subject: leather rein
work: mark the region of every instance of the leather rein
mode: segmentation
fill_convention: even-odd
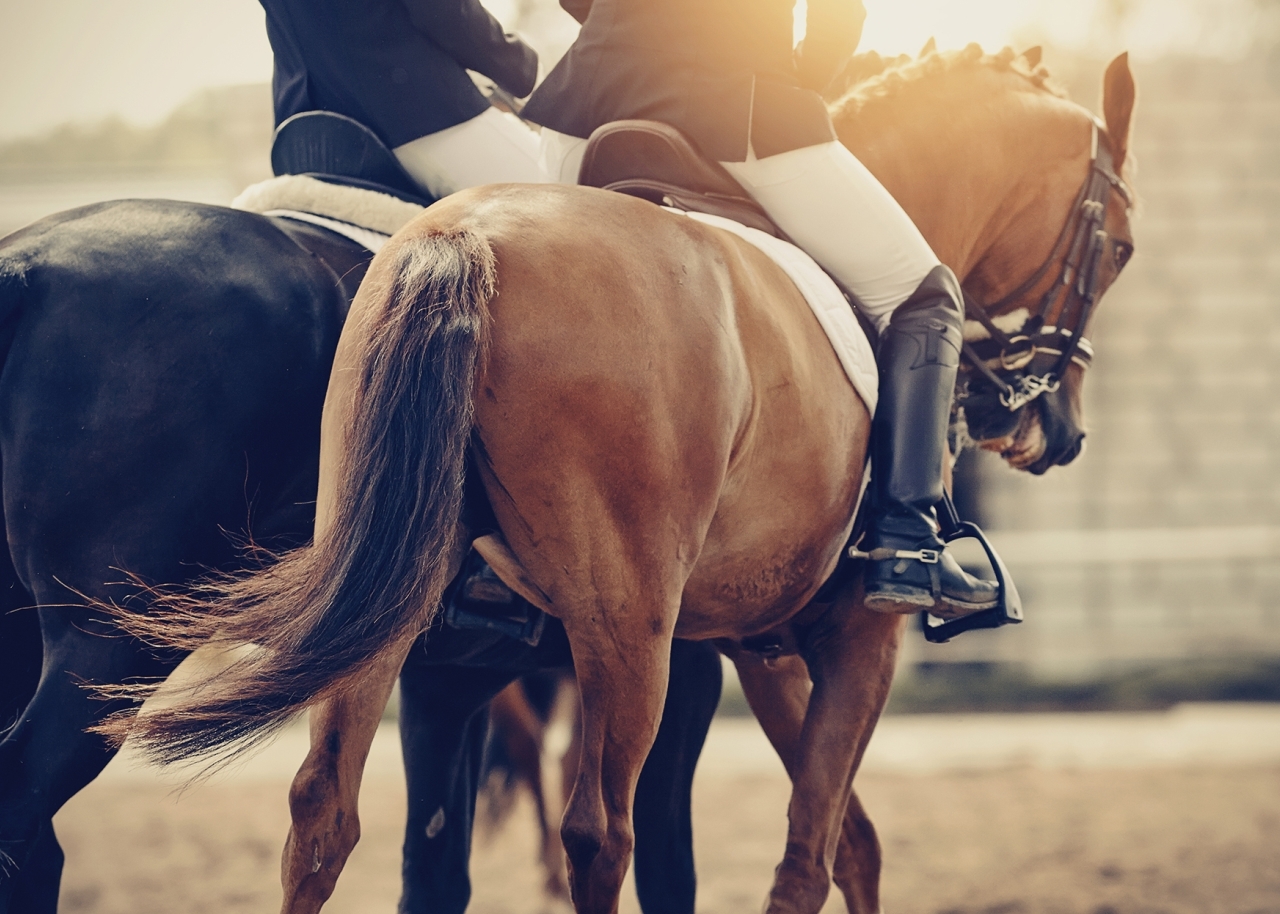
[[[985,307],[965,292],[965,316],[981,323],[990,335],[988,339],[963,343],[963,354],[975,369],[996,387],[1001,405],[1013,413],[1045,393],[1055,393],[1072,361],[1087,370],[1093,359],[1093,347],[1082,334],[1097,300],[1103,254],[1111,237],[1104,228],[1107,205],[1112,191],[1119,194],[1129,210],[1133,205],[1133,192],[1115,170],[1113,154],[1106,142],[1100,142],[1100,124],[1096,117],[1092,121],[1092,154],[1089,170],[1066,221],[1047,259],[1029,279],[997,302]],[[996,326],[991,315],[1000,313],[1040,284],[1061,257],[1063,263],[1057,279],[1042,297],[1038,308],[1012,336]],[[1061,303],[1057,326],[1046,324],[1047,316]],[[1032,362],[1049,363],[1048,368],[1036,374]],[[1065,324],[1071,310],[1076,317],[1069,329]],[[1130,254],[1133,246],[1116,239]],[[1055,357],[1051,362],[1039,356]]]

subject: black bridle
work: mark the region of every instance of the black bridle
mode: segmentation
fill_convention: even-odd
[[[1092,123],[1092,154],[1089,171],[1055,245],[1041,267],[1030,278],[995,304],[984,307],[965,292],[965,315],[983,324],[990,338],[963,344],[964,357],[997,389],[1000,403],[1013,413],[1042,395],[1056,391],[1072,361],[1087,370],[1093,358],[1093,348],[1083,333],[1098,296],[1103,254],[1109,242],[1116,246],[1117,266],[1122,267],[1132,252],[1132,246],[1109,235],[1105,229],[1106,208],[1112,192],[1118,193],[1130,210],[1134,202],[1131,190],[1115,170],[1113,153],[1106,142],[1100,143],[1100,124],[1095,117]],[[1038,286],[1060,258],[1063,264],[1057,281],[1050,287],[1022,327],[1011,335],[997,327],[991,315],[999,314]],[[1057,325],[1046,325],[1047,316],[1061,303]],[[1073,311],[1075,319],[1068,330],[1067,322]]]

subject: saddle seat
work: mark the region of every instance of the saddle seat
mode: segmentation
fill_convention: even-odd
[[[704,157],[680,131],[662,122],[638,119],[629,119],[607,123],[596,129],[589,139],[579,172],[578,184],[619,192],[685,211],[720,216],[780,238],[786,237],[760,207],[722,166]]]
[[[316,110],[300,112],[288,118],[276,128],[270,153],[273,175],[304,175],[324,182],[380,192],[423,206],[428,206],[434,201],[425,197],[393,153],[371,129],[353,119],[331,111]]]

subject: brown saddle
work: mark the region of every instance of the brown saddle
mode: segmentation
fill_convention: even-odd
[[[675,128],[657,121],[630,119],[607,123],[596,129],[589,139],[579,173],[578,184],[624,193],[685,211],[705,213],[727,218],[777,237],[785,237],[763,210],[722,166],[707,159]]]

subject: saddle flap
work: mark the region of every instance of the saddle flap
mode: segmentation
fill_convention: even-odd
[[[596,129],[589,139],[579,172],[578,184],[620,192],[684,210],[722,216],[776,236],[782,235],[766,214],[723,167],[701,155],[689,140],[675,128],[657,121],[631,119],[607,123]]]
[[[271,150],[271,162],[274,175],[305,174],[327,180],[375,189],[425,204],[420,190],[390,150],[372,130],[351,118],[329,111],[306,111],[293,115],[276,128]]]

